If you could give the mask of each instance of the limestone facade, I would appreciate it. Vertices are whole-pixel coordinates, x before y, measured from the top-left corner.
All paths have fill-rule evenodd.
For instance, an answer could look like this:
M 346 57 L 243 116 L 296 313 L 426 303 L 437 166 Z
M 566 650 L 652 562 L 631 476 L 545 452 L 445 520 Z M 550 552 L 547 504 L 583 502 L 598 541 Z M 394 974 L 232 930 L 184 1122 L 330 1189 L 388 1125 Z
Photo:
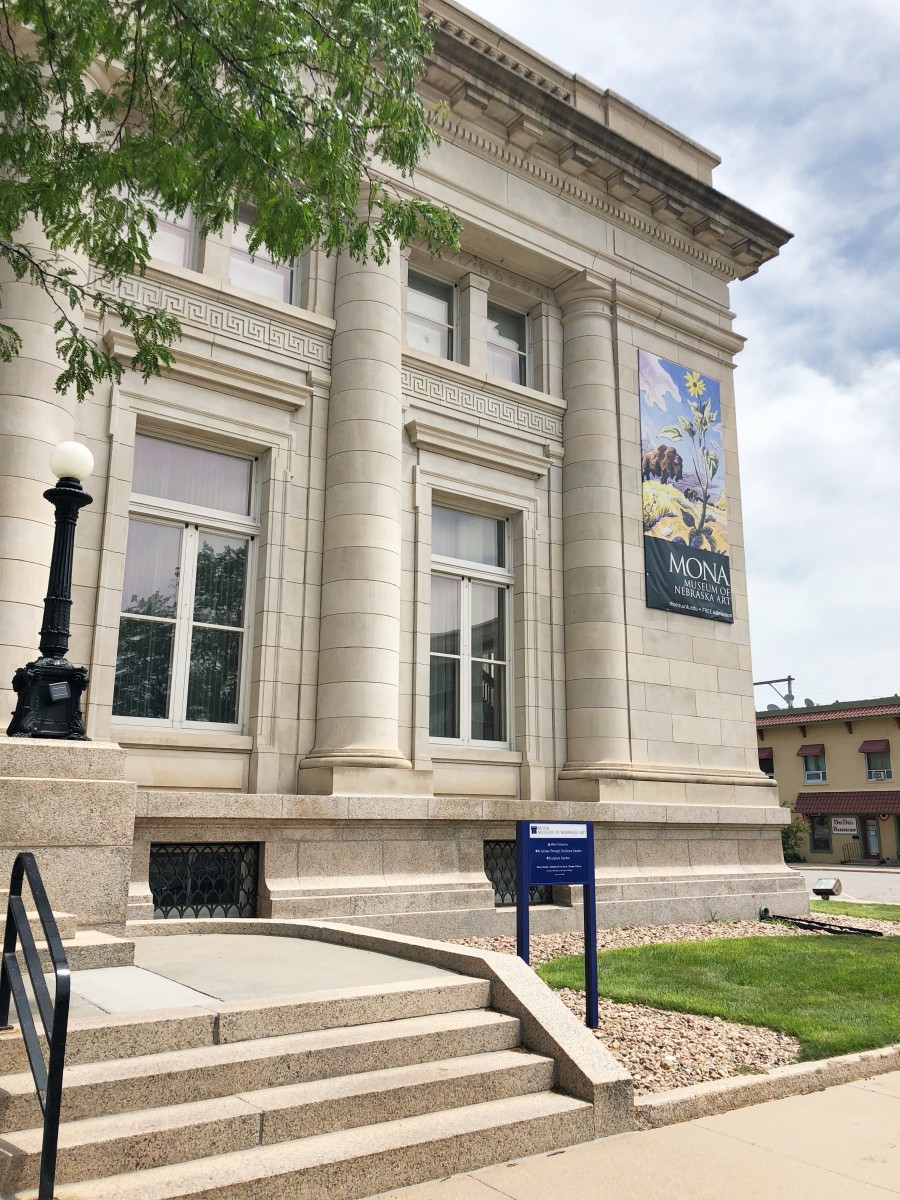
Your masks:
M 484 841 L 511 839 L 516 817 L 595 820 L 603 923 L 752 914 L 761 905 L 804 906 L 802 887 L 781 861 L 779 827 L 787 815 L 757 761 L 732 377 L 742 338 L 733 330 L 728 287 L 774 256 L 788 234 L 713 189 L 714 155 L 615 95 L 567 74 L 474 16 L 442 0 L 423 93 L 444 140 L 403 187 L 450 206 L 464 221 L 463 250 L 434 262 L 417 245 L 382 266 L 309 252 L 287 272 L 242 256 L 239 230 L 203 240 L 177 229 L 142 278 L 124 284 L 130 295 L 178 314 L 183 330 L 172 372 L 145 383 L 129 367 L 133 347 L 120 327 L 89 312 L 87 326 L 125 366 L 122 382 L 77 405 L 54 395 L 53 316 L 25 284 L 4 285 L 4 319 L 33 331 L 28 351 L 2 373 L 0 515 L 2 569 L 0 679 L 34 654 L 49 551 L 46 450 L 73 434 L 91 448 L 97 464 L 78 529 L 71 659 L 91 670 L 86 712 L 90 737 L 122 746 L 137 794 L 130 913 L 148 916 L 150 846 L 161 843 L 255 842 L 261 847 L 260 915 L 341 917 L 427 933 L 507 927 L 484 868 Z M 721 383 L 735 622 L 727 625 L 645 606 L 637 350 L 686 363 Z M 535 915 L 536 929 L 577 925 L 574 898 L 559 893 Z M 205 552 L 241 563 L 229 598 L 204 572 Z

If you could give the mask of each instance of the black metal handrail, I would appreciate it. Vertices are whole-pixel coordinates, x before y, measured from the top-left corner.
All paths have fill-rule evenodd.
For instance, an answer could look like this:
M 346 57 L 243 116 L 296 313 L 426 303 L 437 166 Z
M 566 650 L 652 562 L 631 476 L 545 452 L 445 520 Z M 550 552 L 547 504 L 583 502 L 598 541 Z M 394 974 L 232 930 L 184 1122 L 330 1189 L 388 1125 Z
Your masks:
M 21 1032 L 44 1120 L 38 1200 L 53 1200 L 70 995 L 70 970 L 61 939 L 34 856 L 29 851 L 17 854 L 12 870 L 0 970 L 0 1030 L 9 1030 L 10 1000 L 14 1002 Z M 26 877 L 44 934 L 55 976 L 55 993 L 52 1003 L 22 896 L 23 881 Z M 17 939 L 21 947 L 48 1047 L 48 1058 L 46 1063 L 16 953 Z

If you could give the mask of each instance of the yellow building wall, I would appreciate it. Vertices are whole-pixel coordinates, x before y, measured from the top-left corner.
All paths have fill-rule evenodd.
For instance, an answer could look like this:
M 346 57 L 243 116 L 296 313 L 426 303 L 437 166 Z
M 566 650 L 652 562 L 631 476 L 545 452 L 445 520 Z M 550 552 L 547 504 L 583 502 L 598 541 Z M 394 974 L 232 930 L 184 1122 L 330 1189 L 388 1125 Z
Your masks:
M 879 807 L 879 792 L 900 790 L 900 730 L 894 717 L 851 719 L 849 730 L 846 721 L 808 722 L 802 734 L 799 724 L 764 729 L 757 748 L 770 747 L 773 752 L 773 765 L 782 805 L 794 808 L 798 795 L 816 792 L 866 791 L 871 797 L 856 809 L 857 825 L 856 840 L 851 834 L 833 833 L 831 853 L 812 853 L 811 834 L 800 852 L 809 863 L 840 863 L 843 858 L 843 846 L 848 843 L 863 844 L 863 818 L 875 816 L 882 859 L 900 860 L 900 819 L 893 814 L 881 821 L 883 808 Z M 893 779 L 884 781 L 867 781 L 866 755 L 858 751 L 863 741 L 887 739 L 891 746 Z M 796 755 L 800 746 L 817 743 L 825 745 L 826 782 L 804 783 L 803 760 Z

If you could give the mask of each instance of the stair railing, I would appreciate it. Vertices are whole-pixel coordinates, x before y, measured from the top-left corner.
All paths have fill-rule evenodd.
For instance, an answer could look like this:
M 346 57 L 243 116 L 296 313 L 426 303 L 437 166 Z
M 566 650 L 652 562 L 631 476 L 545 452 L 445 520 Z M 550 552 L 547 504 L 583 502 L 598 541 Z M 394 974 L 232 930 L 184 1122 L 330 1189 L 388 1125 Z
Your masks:
M 43 1131 L 38 1200 L 53 1200 L 70 995 L 70 970 L 61 939 L 34 855 L 21 851 L 14 861 L 10 884 L 0 972 L 0 1030 L 9 1030 L 10 1001 L 14 1003 L 43 1118 Z M 51 1000 L 34 937 L 22 897 L 22 884 L 26 877 L 43 931 L 55 977 L 55 994 Z M 21 948 L 48 1048 L 46 1062 L 17 956 L 17 940 Z

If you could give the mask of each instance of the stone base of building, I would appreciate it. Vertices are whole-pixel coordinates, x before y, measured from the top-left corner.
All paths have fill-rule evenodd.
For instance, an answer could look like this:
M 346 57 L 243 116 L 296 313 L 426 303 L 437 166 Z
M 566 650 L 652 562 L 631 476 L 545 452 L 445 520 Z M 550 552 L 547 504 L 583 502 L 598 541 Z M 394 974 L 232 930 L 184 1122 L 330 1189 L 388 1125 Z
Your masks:
M 23 849 L 34 853 L 53 910 L 72 914 L 79 927 L 103 930 L 120 928 L 125 919 L 126 900 L 133 845 L 136 785 L 126 780 L 126 753 L 117 744 L 0 737 L 0 885 L 7 886 L 15 857 Z
M 516 819 L 593 820 L 596 840 L 598 922 L 606 926 L 756 918 L 761 907 L 789 916 L 808 911 L 803 878 L 784 865 L 779 830 L 788 813 L 776 807 L 756 805 L 573 803 L 533 803 L 473 798 L 338 796 L 141 791 L 138 796 L 129 920 L 148 920 L 154 913 L 148 877 L 152 844 L 252 843 L 261 847 L 257 915 L 276 919 L 325 918 L 434 938 L 514 934 L 514 909 L 496 904 L 494 887 L 485 873 L 485 842 L 513 842 Z M 554 888 L 551 903 L 532 907 L 532 928 L 536 933 L 581 930 L 580 889 Z

